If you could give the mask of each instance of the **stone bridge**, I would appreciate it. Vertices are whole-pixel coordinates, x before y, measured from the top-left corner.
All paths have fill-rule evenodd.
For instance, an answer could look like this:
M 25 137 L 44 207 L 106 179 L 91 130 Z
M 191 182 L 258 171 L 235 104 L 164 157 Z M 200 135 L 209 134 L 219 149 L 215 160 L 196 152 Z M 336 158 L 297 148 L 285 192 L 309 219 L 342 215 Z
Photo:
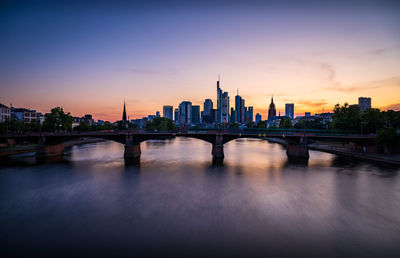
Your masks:
M 125 145 L 124 158 L 127 160 L 139 160 L 141 153 L 140 143 L 144 141 L 156 139 L 166 139 L 172 137 L 191 137 L 209 142 L 212 146 L 212 155 L 214 159 L 221 160 L 225 157 L 223 149 L 225 143 L 238 138 L 281 138 L 287 149 L 287 154 L 289 158 L 297 158 L 308 159 L 309 155 L 307 144 L 311 141 L 320 140 L 331 140 L 351 142 L 357 144 L 372 144 L 374 136 L 370 135 L 343 134 L 290 131 L 268 131 L 222 130 L 197 130 L 182 132 L 148 132 L 140 130 L 127 130 L 125 131 L 78 132 L 64 133 L 36 133 L 14 134 L 6 134 L 0 135 L 0 141 L 4 142 L 9 140 L 29 142 L 38 144 L 36 150 L 36 158 L 44 158 L 53 156 L 62 155 L 64 151 L 64 142 L 66 141 L 88 137 L 100 138 L 115 141 Z

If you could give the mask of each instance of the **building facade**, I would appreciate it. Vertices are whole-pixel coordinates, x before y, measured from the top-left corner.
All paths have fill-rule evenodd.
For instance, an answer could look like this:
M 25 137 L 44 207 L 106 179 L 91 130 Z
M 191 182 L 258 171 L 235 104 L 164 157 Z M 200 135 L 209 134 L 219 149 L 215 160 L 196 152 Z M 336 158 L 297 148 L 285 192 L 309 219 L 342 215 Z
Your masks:
M 360 109 L 362 112 L 366 111 L 366 110 L 371 108 L 371 98 L 369 97 L 359 97 L 358 102 L 359 107 L 360 105 Z
M 200 106 L 198 105 L 192 105 L 192 124 L 194 125 L 196 125 L 200 124 Z
M 285 106 L 285 116 L 289 117 L 290 119 L 294 119 L 294 104 L 292 103 L 286 103 Z
M 258 113 L 257 113 L 255 117 L 255 122 L 257 123 L 261 121 L 262 121 L 262 115 Z
M 175 124 L 179 124 L 179 110 L 177 107 L 174 111 L 174 120 Z
M 271 98 L 271 102 L 269 106 L 268 113 L 268 120 L 272 120 L 275 119 L 276 115 L 276 110 L 275 105 L 273 101 L 273 95 Z
M 202 122 L 205 123 L 211 123 L 215 122 L 213 118 L 213 103 L 211 99 L 205 99 L 203 106 L 204 110 L 203 108 Z
M 23 108 L 11 108 L 11 119 L 16 119 L 14 120 L 22 121 L 25 123 L 30 123 L 37 120 L 37 113 L 35 110 L 31 110 Z
M 2 104 L 0 104 L 0 122 L 3 122 L 11 119 L 11 109 L 8 107 Z
M 179 108 L 179 125 L 182 126 L 189 125 L 189 127 L 192 123 L 192 103 L 189 101 L 184 101 L 180 103 Z
M 254 107 L 250 106 L 246 109 L 246 123 L 249 122 L 253 122 L 253 108 Z
M 173 120 L 173 106 L 168 105 L 164 105 L 163 108 L 163 117 L 166 118 Z

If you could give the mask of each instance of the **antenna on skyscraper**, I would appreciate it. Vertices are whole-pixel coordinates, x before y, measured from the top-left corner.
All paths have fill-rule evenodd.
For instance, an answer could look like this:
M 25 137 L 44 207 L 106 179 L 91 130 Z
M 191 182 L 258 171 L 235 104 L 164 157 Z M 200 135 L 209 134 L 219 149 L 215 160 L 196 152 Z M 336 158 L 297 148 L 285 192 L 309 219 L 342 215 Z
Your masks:
M 239 95 L 238 90 L 237 88 L 237 95 Z

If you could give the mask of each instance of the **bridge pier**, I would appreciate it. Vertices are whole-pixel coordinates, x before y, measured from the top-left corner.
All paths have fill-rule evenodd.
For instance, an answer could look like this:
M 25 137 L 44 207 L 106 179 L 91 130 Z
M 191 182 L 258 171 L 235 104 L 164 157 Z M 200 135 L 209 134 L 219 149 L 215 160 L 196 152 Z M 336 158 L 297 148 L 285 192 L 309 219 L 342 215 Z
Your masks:
M 54 144 L 50 144 L 40 143 L 36 149 L 36 158 L 39 159 L 43 159 L 50 158 L 58 156 L 63 156 L 64 154 L 64 144 L 62 143 Z
M 140 160 L 141 153 L 140 142 L 135 141 L 132 136 L 126 136 L 125 148 L 124 155 L 124 159 L 130 163 L 136 163 L 140 161 Z
M 287 154 L 288 158 L 301 159 L 308 159 L 309 157 L 309 151 L 307 145 L 301 144 L 289 144 L 288 142 L 287 147 Z
M 219 134 L 220 135 L 216 135 L 215 141 L 212 146 L 212 153 L 213 159 L 220 160 L 221 160 L 224 158 L 223 145 L 223 136 Z

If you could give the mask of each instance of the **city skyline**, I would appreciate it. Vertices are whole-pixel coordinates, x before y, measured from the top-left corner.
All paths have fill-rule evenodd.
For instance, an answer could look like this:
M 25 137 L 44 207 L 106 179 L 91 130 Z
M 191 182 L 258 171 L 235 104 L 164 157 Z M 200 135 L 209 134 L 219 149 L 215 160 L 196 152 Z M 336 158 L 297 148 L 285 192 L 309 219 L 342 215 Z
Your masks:
M 234 106 L 233 99 L 238 88 L 246 103 L 254 107 L 254 112 L 267 118 L 270 96 L 274 95 L 277 112 L 284 113 L 286 103 L 295 103 L 295 114 L 314 113 L 331 110 L 336 103 L 356 104 L 359 96 L 373 96 L 373 107 L 400 110 L 400 37 L 398 33 L 400 29 L 399 3 L 393 1 L 367 2 L 360 6 L 354 3 L 337 2 L 333 4 L 297 4 L 284 1 L 280 3 L 252 1 L 248 3 L 237 1 L 227 7 L 224 1 L 213 3 L 209 2 L 193 4 L 172 4 L 174 8 L 160 2 L 131 4 L 119 0 L 115 6 L 110 3 L 93 6 L 88 1 L 86 5 L 67 6 L 55 3 L 19 5 L 8 1 L 0 10 L 3 22 L 0 28 L 0 36 L 5 40 L 0 43 L 0 82 L 1 88 L 0 103 L 46 112 L 57 105 L 77 116 L 90 114 L 99 119 L 113 121 L 121 119 L 121 102 L 126 99 L 127 116 L 131 119 L 140 118 L 162 110 L 163 105 L 172 105 L 175 109 L 182 100 L 189 100 L 195 105 L 202 105 L 204 99 L 211 98 L 216 106 L 215 87 L 216 76 L 221 73 L 221 87 L 231 96 L 230 107 Z

